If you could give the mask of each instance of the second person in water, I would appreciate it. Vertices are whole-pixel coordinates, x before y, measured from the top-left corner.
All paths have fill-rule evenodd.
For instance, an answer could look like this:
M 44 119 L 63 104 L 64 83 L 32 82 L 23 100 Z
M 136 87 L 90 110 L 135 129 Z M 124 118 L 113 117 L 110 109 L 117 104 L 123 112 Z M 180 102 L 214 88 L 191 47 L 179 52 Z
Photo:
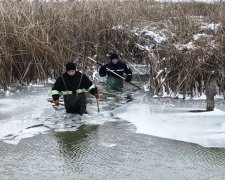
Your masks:
M 107 89 L 117 90 L 121 90 L 123 87 L 123 78 L 122 78 L 125 72 L 126 76 L 125 81 L 130 82 L 132 78 L 132 72 L 123 61 L 119 60 L 118 54 L 114 52 L 110 55 L 110 62 L 102 66 L 101 67 L 99 70 L 99 74 L 102 78 L 103 77 L 107 75 L 107 81 L 106 85 Z M 122 77 L 119 77 L 120 76 Z

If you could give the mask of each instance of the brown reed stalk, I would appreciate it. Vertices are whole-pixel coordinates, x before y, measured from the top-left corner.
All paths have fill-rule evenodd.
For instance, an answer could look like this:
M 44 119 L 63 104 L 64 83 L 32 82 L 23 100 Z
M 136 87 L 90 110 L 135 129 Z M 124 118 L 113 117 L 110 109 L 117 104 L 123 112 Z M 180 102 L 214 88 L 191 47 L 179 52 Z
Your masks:
M 225 48 L 224 31 L 225 23 L 224 2 L 220 2 L 211 4 L 207 3 L 189 2 L 168 2 L 162 3 L 149 0 L 101 1 L 66 1 L 68 2 L 22 1 L 17 2 L 4 0 L 0 2 L 0 33 L 1 37 L 0 46 L 0 78 L 1 76 L 0 85 L 6 88 L 12 83 L 17 82 L 27 81 L 28 83 L 34 79 L 46 80 L 51 70 L 54 69 L 54 76 L 58 75 L 62 72 L 64 64 L 70 60 L 78 61 L 78 65 L 82 67 L 90 67 L 94 64 L 86 60 L 88 56 L 98 55 L 98 60 L 102 63 L 107 61 L 106 55 L 111 51 L 115 50 L 119 52 L 122 58 L 130 63 L 140 63 L 150 65 L 150 71 L 149 80 L 151 88 L 157 93 L 163 86 L 177 93 L 181 91 L 191 93 L 196 88 L 196 84 L 205 84 L 210 73 L 214 70 L 218 69 L 220 88 L 224 89 L 221 84 L 224 82 L 224 46 Z M 209 35 L 212 39 L 202 39 L 195 42 L 198 48 L 191 50 L 186 49 L 181 51 L 175 48 L 174 44 L 186 44 L 193 40 L 193 34 L 202 33 L 201 26 L 205 23 L 213 23 L 221 23 L 221 27 L 217 33 L 209 30 L 203 32 Z M 160 33 L 164 33 L 167 38 L 166 42 L 158 43 L 148 36 L 143 35 L 143 29 L 150 30 Z M 142 49 L 137 45 L 148 46 L 151 50 Z M 216 46 L 210 46 L 209 42 L 214 40 Z M 216 57 L 212 61 L 212 54 Z M 163 73 L 158 76 L 161 69 Z M 160 79 L 164 79 L 163 83 Z

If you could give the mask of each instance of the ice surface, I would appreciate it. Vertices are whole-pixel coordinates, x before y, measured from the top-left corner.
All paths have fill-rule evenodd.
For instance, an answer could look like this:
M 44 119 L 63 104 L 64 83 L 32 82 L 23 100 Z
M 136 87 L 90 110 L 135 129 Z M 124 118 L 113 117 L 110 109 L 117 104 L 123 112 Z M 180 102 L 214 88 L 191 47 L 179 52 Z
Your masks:
M 114 113 L 115 116 L 126 120 L 130 122 L 136 126 L 137 130 L 136 132 L 165 138 L 189 142 L 196 143 L 206 147 L 225 147 L 225 112 L 217 109 L 211 112 L 190 112 L 196 109 L 196 105 L 200 102 L 196 102 L 192 107 L 190 104 L 185 107 L 180 107 L 175 104 L 154 104 L 134 103 L 130 103 L 115 110 Z
M 195 143 L 208 147 L 225 147 L 225 112 L 216 107 L 213 112 L 202 112 L 198 113 L 194 110 L 204 110 L 205 106 L 204 101 L 199 97 L 199 101 L 188 101 L 188 102 L 176 100 L 160 100 L 160 98 L 154 98 L 151 100 L 136 99 L 128 103 L 127 103 L 121 99 L 117 103 L 116 97 L 107 98 L 99 101 L 100 107 L 100 112 L 97 112 L 97 104 L 95 98 L 90 98 L 87 106 L 88 114 L 84 114 L 83 116 L 66 114 L 64 108 L 62 108 L 56 111 L 47 100 L 49 96 L 49 89 L 42 91 L 38 90 L 32 90 L 30 94 L 24 95 L 18 97 L 12 96 L 0 99 L 0 139 L 7 143 L 18 144 L 21 139 L 28 138 L 40 134 L 47 133 L 50 131 L 76 131 L 83 124 L 102 124 L 111 121 L 118 121 L 125 120 L 130 122 L 135 125 L 137 130 L 136 132 L 160 137 Z M 117 95 L 121 96 L 121 93 Z

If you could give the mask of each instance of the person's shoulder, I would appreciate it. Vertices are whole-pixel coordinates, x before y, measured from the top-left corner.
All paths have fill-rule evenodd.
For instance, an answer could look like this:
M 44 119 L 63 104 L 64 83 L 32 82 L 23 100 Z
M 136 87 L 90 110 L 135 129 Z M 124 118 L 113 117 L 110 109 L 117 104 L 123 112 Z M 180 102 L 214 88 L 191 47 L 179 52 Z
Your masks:
M 112 63 L 110 62 L 105 64 L 104 63 L 103 67 L 110 67 Z
M 111 62 L 108 62 L 104 64 L 106 66 L 111 64 Z
M 64 73 L 60 75 L 60 77 L 64 77 L 67 76 L 67 72 L 64 72 Z
M 80 76 L 83 74 L 79 71 L 77 71 L 76 70 L 75 75 Z
M 76 71 L 75 78 L 76 76 L 79 77 L 87 77 L 87 75 L 86 74 L 79 71 Z
M 123 65 L 125 65 L 126 67 L 126 63 L 122 60 L 120 60 L 119 59 L 118 64 Z
M 57 79 L 58 80 L 63 80 L 61 79 L 66 77 L 66 73 L 64 73 L 60 75 Z

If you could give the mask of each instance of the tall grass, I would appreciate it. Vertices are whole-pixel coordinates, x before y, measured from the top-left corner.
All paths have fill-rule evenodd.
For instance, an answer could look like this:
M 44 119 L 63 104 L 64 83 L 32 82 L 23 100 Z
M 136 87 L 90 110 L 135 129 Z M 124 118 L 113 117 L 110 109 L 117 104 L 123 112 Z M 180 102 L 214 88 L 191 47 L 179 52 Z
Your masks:
M 90 67 L 94 64 L 86 59 L 87 57 L 97 55 L 100 62 L 106 62 L 106 54 L 114 50 L 118 51 L 123 59 L 133 63 L 146 63 L 151 65 L 151 73 L 149 79 L 152 89 L 157 93 L 164 86 L 174 91 L 191 91 L 196 81 L 207 81 L 207 78 L 213 70 L 217 70 L 218 72 L 221 89 L 224 89 L 224 51 L 225 45 L 224 28 L 212 36 L 214 36 L 219 45 L 216 49 L 209 48 L 205 42 L 201 42 L 201 49 L 191 51 L 179 51 L 174 48 L 173 44 L 177 42 L 188 43 L 191 39 L 192 35 L 199 31 L 198 23 L 202 21 L 207 22 L 221 23 L 223 28 L 225 24 L 224 2 L 211 4 L 194 2 L 188 3 L 175 3 L 169 2 L 163 3 L 147 0 L 129 0 L 119 1 L 115 0 L 103 1 L 81 1 L 53 2 L 38 1 L 30 2 L 25 0 L 16 2 L 7 0 L 2 0 L 0 3 L 0 35 L 1 39 L 0 44 L 0 85 L 6 89 L 12 83 L 28 83 L 39 80 L 46 80 L 50 74 L 57 77 L 63 70 L 63 65 L 70 60 L 75 60 L 83 67 Z M 168 37 L 167 42 L 162 44 L 155 44 L 152 40 L 141 35 L 137 35 L 141 30 L 154 24 L 154 28 L 164 32 Z M 137 44 L 148 45 L 152 47 L 151 52 L 138 48 Z M 156 73 L 162 69 L 166 70 L 160 76 Z M 158 79 L 161 77 L 166 78 L 163 82 Z

